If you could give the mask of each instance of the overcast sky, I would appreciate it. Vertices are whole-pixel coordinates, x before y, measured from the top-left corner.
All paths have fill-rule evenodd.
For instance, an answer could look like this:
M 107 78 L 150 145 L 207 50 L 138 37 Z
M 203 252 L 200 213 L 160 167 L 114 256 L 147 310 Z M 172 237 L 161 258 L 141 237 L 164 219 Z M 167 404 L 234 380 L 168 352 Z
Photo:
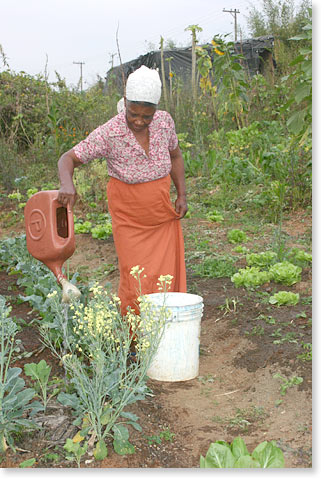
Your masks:
M 65 79 L 68 85 L 77 85 L 80 78 L 80 65 L 72 62 L 83 62 L 83 79 L 85 88 L 96 81 L 98 75 L 104 78 L 113 58 L 114 65 L 120 65 L 117 53 L 116 34 L 118 27 L 118 39 L 123 63 L 146 53 L 152 45 L 158 48 L 161 35 L 166 40 L 171 39 L 179 46 L 189 46 L 191 38 L 190 32 L 184 30 L 188 25 L 197 24 L 203 29 L 198 38 L 201 43 L 210 41 L 215 34 L 231 34 L 227 39 L 234 40 L 234 15 L 223 10 L 238 10 L 237 19 L 244 38 L 248 37 L 247 17 L 253 5 L 262 12 L 263 0 L 166 0 L 162 1 L 144 0 L 0 0 L 0 43 L 8 59 L 9 67 L 16 72 L 24 71 L 31 75 L 44 74 L 46 62 L 50 81 L 56 81 L 55 70 Z M 4 68 L 0 58 L 0 71 Z
M 49 81 L 55 81 L 55 71 L 67 80 L 68 85 L 76 85 L 80 77 L 80 65 L 72 62 L 84 62 L 83 69 L 84 87 L 96 82 L 97 75 L 104 77 L 111 64 L 112 55 L 115 66 L 119 64 L 117 52 L 116 37 L 117 28 L 122 61 L 129 61 L 147 52 L 150 45 L 158 48 L 161 35 L 165 40 L 172 39 L 178 47 L 190 45 L 190 32 L 183 31 L 188 25 L 197 24 L 204 30 L 198 36 L 200 42 L 210 41 L 214 34 L 231 34 L 232 41 L 234 30 L 234 15 L 223 10 L 239 10 L 237 17 L 239 26 L 243 31 L 244 37 L 248 36 L 246 18 L 252 4 L 261 10 L 262 0 L 176 0 L 153 1 L 146 0 L 0 0 L 0 43 L 7 57 L 10 68 L 16 72 L 24 71 L 32 75 L 44 73 L 47 56 L 48 62 Z M 4 69 L 0 60 L 0 70 Z

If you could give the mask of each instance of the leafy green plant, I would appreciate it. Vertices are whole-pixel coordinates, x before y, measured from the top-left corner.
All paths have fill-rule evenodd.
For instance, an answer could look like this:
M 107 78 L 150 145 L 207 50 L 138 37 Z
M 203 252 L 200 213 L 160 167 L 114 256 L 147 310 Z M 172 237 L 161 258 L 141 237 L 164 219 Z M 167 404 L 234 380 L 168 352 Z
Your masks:
M 312 128 L 312 24 L 310 23 L 302 28 L 303 32 L 299 35 L 293 37 L 289 40 L 296 41 L 303 41 L 305 45 L 301 47 L 299 53 L 291 63 L 295 70 L 287 77 L 282 81 L 294 80 L 294 89 L 289 100 L 282 110 L 294 107 L 294 110 L 290 114 L 287 123 L 289 130 L 296 135 L 300 145 L 304 143 L 308 136 L 311 136 Z
M 312 254 L 308 253 L 301 249 L 297 248 L 292 248 L 289 252 L 287 256 L 289 260 L 295 264 L 302 266 L 306 266 L 312 263 Z
M 303 353 L 297 355 L 297 358 L 304 361 L 312 361 L 312 344 L 310 343 L 301 343 L 302 348 L 304 349 Z
M 52 452 L 47 452 L 47 451 L 41 455 L 41 459 L 46 461 L 50 461 L 57 462 L 60 460 L 60 455 L 58 453 Z
M 227 238 L 229 242 L 233 244 L 240 243 L 247 241 L 247 236 L 245 232 L 239 229 L 231 229 L 227 234 Z
M 98 239 L 107 239 L 111 236 L 112 232 L 112 227 L 111 223 L 109 223 L 102 225 L 98 225 L 91 229 L 91 233 L 93 238 Z
M 248 331 L 245 332 L 245 335 L 250 336 L 263 336 L 264 334 L 264 328 L 262 326 L 258 325 L 259 326 L 254 326 L 250 332 Z
M 280 393 L 281 395 L 285 395 L 288 389 L 292 387 L 300 384 L 303 382 L 303 378 L 298 376 L 293 376 L 289 379 L 284 377 L 281 374 L 277 373 L 273 375 L 273 378 L 278 379 L 279 379 L 283 382 L 280 386 Z
M 245 254 L 249 252 L 249 249 L 244 246 L 240 245 L 236 246 L 233 250 L 233 251 L 238 253 Z
M 234 273 L 236 269 L 234 264 L 235 258 L 231 256 L 227 255 L 224 256 L 219 255 L 210 257 L 205 258 L 202 263 L 195 265 L 193 269 L 195 274 L 201 277 L 209 278 L 213 278 L 230 277 Z
M 220 222 L 224 220 L 224 218 L 222 214 L 218 211 L 216 210 L 212 210 L 214 211 L 208 211 L 206 215 L 206 217 L 209 221 L 214 222 Z
M 87 451 L 88 447 L 88 443 L 86 441 L 82 446 L 80 441 L 76 442 L 69 438 L 68 438 L 65 443 L 64 448 L 70 455 L 66 455 L 66 459 L 72 461 L 76 461 L 78 468 L 80 468 L 80 462 L 82 457 Z
M 31 467 L 36 464 L 36 459 L 34 458 L 30 458 L 25 460 L 19 464 L 19 468 L 26 468 Z
M 74 225 L 74 230 L 75 234 L 83 234 L 90 233 L 92 228 L 92 223 L 89 221 L 86 221 L 82 222 L 76 222 Z
M 236 437 L 231 444 L 223 441 L 219 441 L 211 443 L 205 457 L 200 456 L 200 468 L 280 468 L 284 467 L 284 458 L 281 450 L 274 441 L 268 442 L 261 442 L 253 451 L 251 455 L 241 437 Z
M 0 367 L 0 452 L 5 452 L 9 446 L 15 451 L 13 435 L 19 432 L 22 428 L 29 429 L 39 428 L 32 420 L 33 415 L 43 408 L 39 402 L 32 401 L 36 392 L 30 388 L 25 388 L 25 381 L 20 375 L 22 371 L 20 367 L 10 367 L 11 360 L 15 344 L 15 338 L 17 331 L 17 326 L 9 315 L 12 307 L 6 306 L 5 298 L 0 295 L 0 334 L 1 338 Z
M 298 293 L 289 292 L 285 291 L 281 291 L 274 294 L 274 295 L 269 298 L 269 303 L 275 305 L 275 304 L 279 306 L 286 305 L 294 305 L 298 304 L 300 297 Z
M 134 448 L 128 441 L 129 433 L 126 425 L 130 424 L 135 429 L 141 431 L 137 416 L 124 410 L 126 406 L 144 398 L 147 392 L 146 381 L 146 372 L 159 343 L 163 331 L 165 312 L 162 308 L 157 317 L 154 313 L 154 308 L 144 295 L 139 301 L 141 315 L 136 315 L 131 309 L 125 318 L 121 316 L 118 298 L 105 290 L 96 282 L 91 288 L 91 296 L 86 303 L 74 300 L 66 313 L 62 312 L 60 300 L 55 292 L 48 296 L 58 321 L 64 331 L 65 349 L 61 351 L 51 343 L 51 338 L 47 338 L 46 343 L 61 360 L 65 368 L 73 392 L 66 393 L 62 392 L 57 396 L 59 402 L 72 408 L 76 425 L 81 425 L 80 435 L 84 437 L 92 434 L 97 441 L 94 454 L 98 460 L 107 456 L 106 437 L 111 437 L 116 451 L 121 454 L 132 453 Z M 170 283 L 170 277 L 166 275 L 159 278 L 160 287 L 165 290 Z M 137 266 L 130 272 L 138 281 L 140 287 L 140 274 L 144 271 Z M 135 347 L 136 355 L 135 360 L 129 359 L 129 354 Z M 69 318 L 71 322 L 67 323 L 65 317 Z
M 281 332 L 281 328 L 279 328 L 273 332 L 270 336 L 277 338 L 273 343 L 277 345 L 279 344 L 288 343 L 293 343 L 297 344 L 298 343 L 297 334 L 296 332 L 289 332 L 285 334 L 282 334 Z
M 87 234 L 91 233 L 92 237 L 95 239 L 107 239 L 111 236 L 112 232 L 112 227 L 111 222 L 106 221 L 104 224 L 96 224 L 96 216 L 92 215 L 86 216 L 92 220 L 86 220 L 84 221 L 80 220 L 78 221 L 75 217 L 76 221 L 74 224 L 74 232 L 77 234 Z M 97 216 L 98 220 L 100 220 L 100 216 Z
M 159 433 L 158 435 L 147 436 L 148 444 L 151 445 L 155 444 L 159 445 L 162 444 L 163 441 L 172 442 L 175 436 L 175 434 L 171 432 L 169 428 L 167 428 Z
M 25 375 L 29 376 L 35 383 L 34 387 L 37 393 L 40 397 L 43 403 L 45 412 L 49 400 L 59 392 L 59 389 L 54 390 L 50 396 L 48 396 L 49 382 L 49 377 L 51 370 L 51 366 L 47 364 L 45 360 L 40 360 L 40 363 L 29 363 L 24 365 L 24 369 Z
M 258 266 L 256 267 L 264 268 L 269 266 L 273 263 L 276 258 L 276 253 L 272 251 L 266 251 L 268 252 L 252 253 L 248 253 L 246 256 L 246 261 L 248 266 Z
M 269 272 L 265 271 L 261 271 L 258 267 L 251 266 L 253 267 L 243 268 L 241 269 L 231 277 L 231 281 L 233 282 L 236 287 L 242 286 L 247 287 L 257 287 L 269 282 L 271 278 Z
M 215 35 L 211 41 L 212 47 L 212 51 L 200 46 L 196 46 L 197 59 L 197 66 L 201 77 L 200 82 L 200 86 L 205 95 L 210 98 L 214 113 L 217 117 L 230 118 L 234 118 L 238 129 L 242 128 L 245 123 L 245 119 L 244 112 L 246 108 L 247 98 L 246 94 L 248 86 L 245 72 L 242 65 L 242 56 L 236 53 L 233 42 L 226 42 L 220 35 Z M 222 81 L 217 83 L 212 84 L 212 79 L 222 79 Z
M 269 268 L 269 272 L 272 280 L 278 283 L 282 283 L 286 285 L 290 286 L 300 281 L 301 277 L 302 268 L 291 263 L 287 261 L 282 261 L 284 262 L 274 264 Z

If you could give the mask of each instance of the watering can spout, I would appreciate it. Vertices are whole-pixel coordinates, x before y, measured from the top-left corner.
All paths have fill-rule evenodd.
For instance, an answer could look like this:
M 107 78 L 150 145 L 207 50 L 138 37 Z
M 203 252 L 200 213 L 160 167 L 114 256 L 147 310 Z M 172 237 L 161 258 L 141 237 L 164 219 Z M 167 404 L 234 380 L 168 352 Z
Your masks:
M 62 291 L 62 302 L 65 303 L 70 303 L 74 300 L 78 299 L 81 297 L 81 293 L 77 287 L 64 278 L 61 279 Z
M 26 204 L 24 211 L 27 248 L 31 255 L 45 264 L 54 274 L 57 280 L 63 286 L 63 297 L 67 299 L 67 293 L 72 291 L 76 295 L 76 290 L 80 293 L 76 286 L 74 291 L 71 287 L 74 286 L 66 280 L 62 272 L 63 263 L 75 252 L 75 243 L 73 213 L 70 209 L 68 210 L 57 201 L 58 194 L 58 190 L 53 190 L 49 191 L 41 191 L 33 195 Z

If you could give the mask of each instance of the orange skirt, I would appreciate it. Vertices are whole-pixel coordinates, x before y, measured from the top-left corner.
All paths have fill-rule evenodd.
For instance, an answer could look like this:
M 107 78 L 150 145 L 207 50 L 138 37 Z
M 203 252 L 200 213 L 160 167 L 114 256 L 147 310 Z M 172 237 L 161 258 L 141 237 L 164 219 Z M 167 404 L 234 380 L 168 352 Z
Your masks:
M 164 178 L 149 182 L 136 184 L 127 184 L 111 177 L 107 186 L 108 208 L 111 215 L 114 241 L 119 263 L 120 279 L 118 295 L 121 300 L 122 313 L 126 314 L 128 305 L 138 312 L 136 301 L 139 294 L 139 288 L 138 283 L 130 273 L 132 267 L 139 265 L 144 270 L 141 277 L 141 290 L 142 294 L 158 292 L 157 282 L 160 275 L 173 275 L 170 291 L 181 292 L 186 292 L 186 275 L 183 236 L 179 216 L 176 212 L 170 200 L 170 191 L 171 179 L 169 175 Z

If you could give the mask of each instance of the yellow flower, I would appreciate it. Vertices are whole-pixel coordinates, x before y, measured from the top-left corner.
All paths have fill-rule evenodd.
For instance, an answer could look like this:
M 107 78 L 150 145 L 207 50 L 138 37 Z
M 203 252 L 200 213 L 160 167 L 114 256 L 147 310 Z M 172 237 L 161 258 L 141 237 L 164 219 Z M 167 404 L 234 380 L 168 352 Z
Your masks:
M 119 304 L 121 304 L 121 301 L 119 297 L 115 295 L 112 296 L 113 301 Z
M 54 291 L 53 292 L 48 294 L 47 297 L 48 298 L 52 298 L 56 296 L 57 295 L 57 291 L 56 290 Z
M 164 283 L 164 282 L 168 284 L 171 284 L 171 282 L 173 278 L 173 276 L 168 274 L 169 275 L 161 275 L 158 279 L 160 283 Z
M 130 273 L 133 277 L 137 278 L 144 270 L 144 268 L 140 268 L 140 266 L 138 265 L 136 266 L 135 266 L 131 269 Z
M 221 51 L 216 47 L 214 48 L 214 52 L 221 56 L 225 54 L 225 53 Z

